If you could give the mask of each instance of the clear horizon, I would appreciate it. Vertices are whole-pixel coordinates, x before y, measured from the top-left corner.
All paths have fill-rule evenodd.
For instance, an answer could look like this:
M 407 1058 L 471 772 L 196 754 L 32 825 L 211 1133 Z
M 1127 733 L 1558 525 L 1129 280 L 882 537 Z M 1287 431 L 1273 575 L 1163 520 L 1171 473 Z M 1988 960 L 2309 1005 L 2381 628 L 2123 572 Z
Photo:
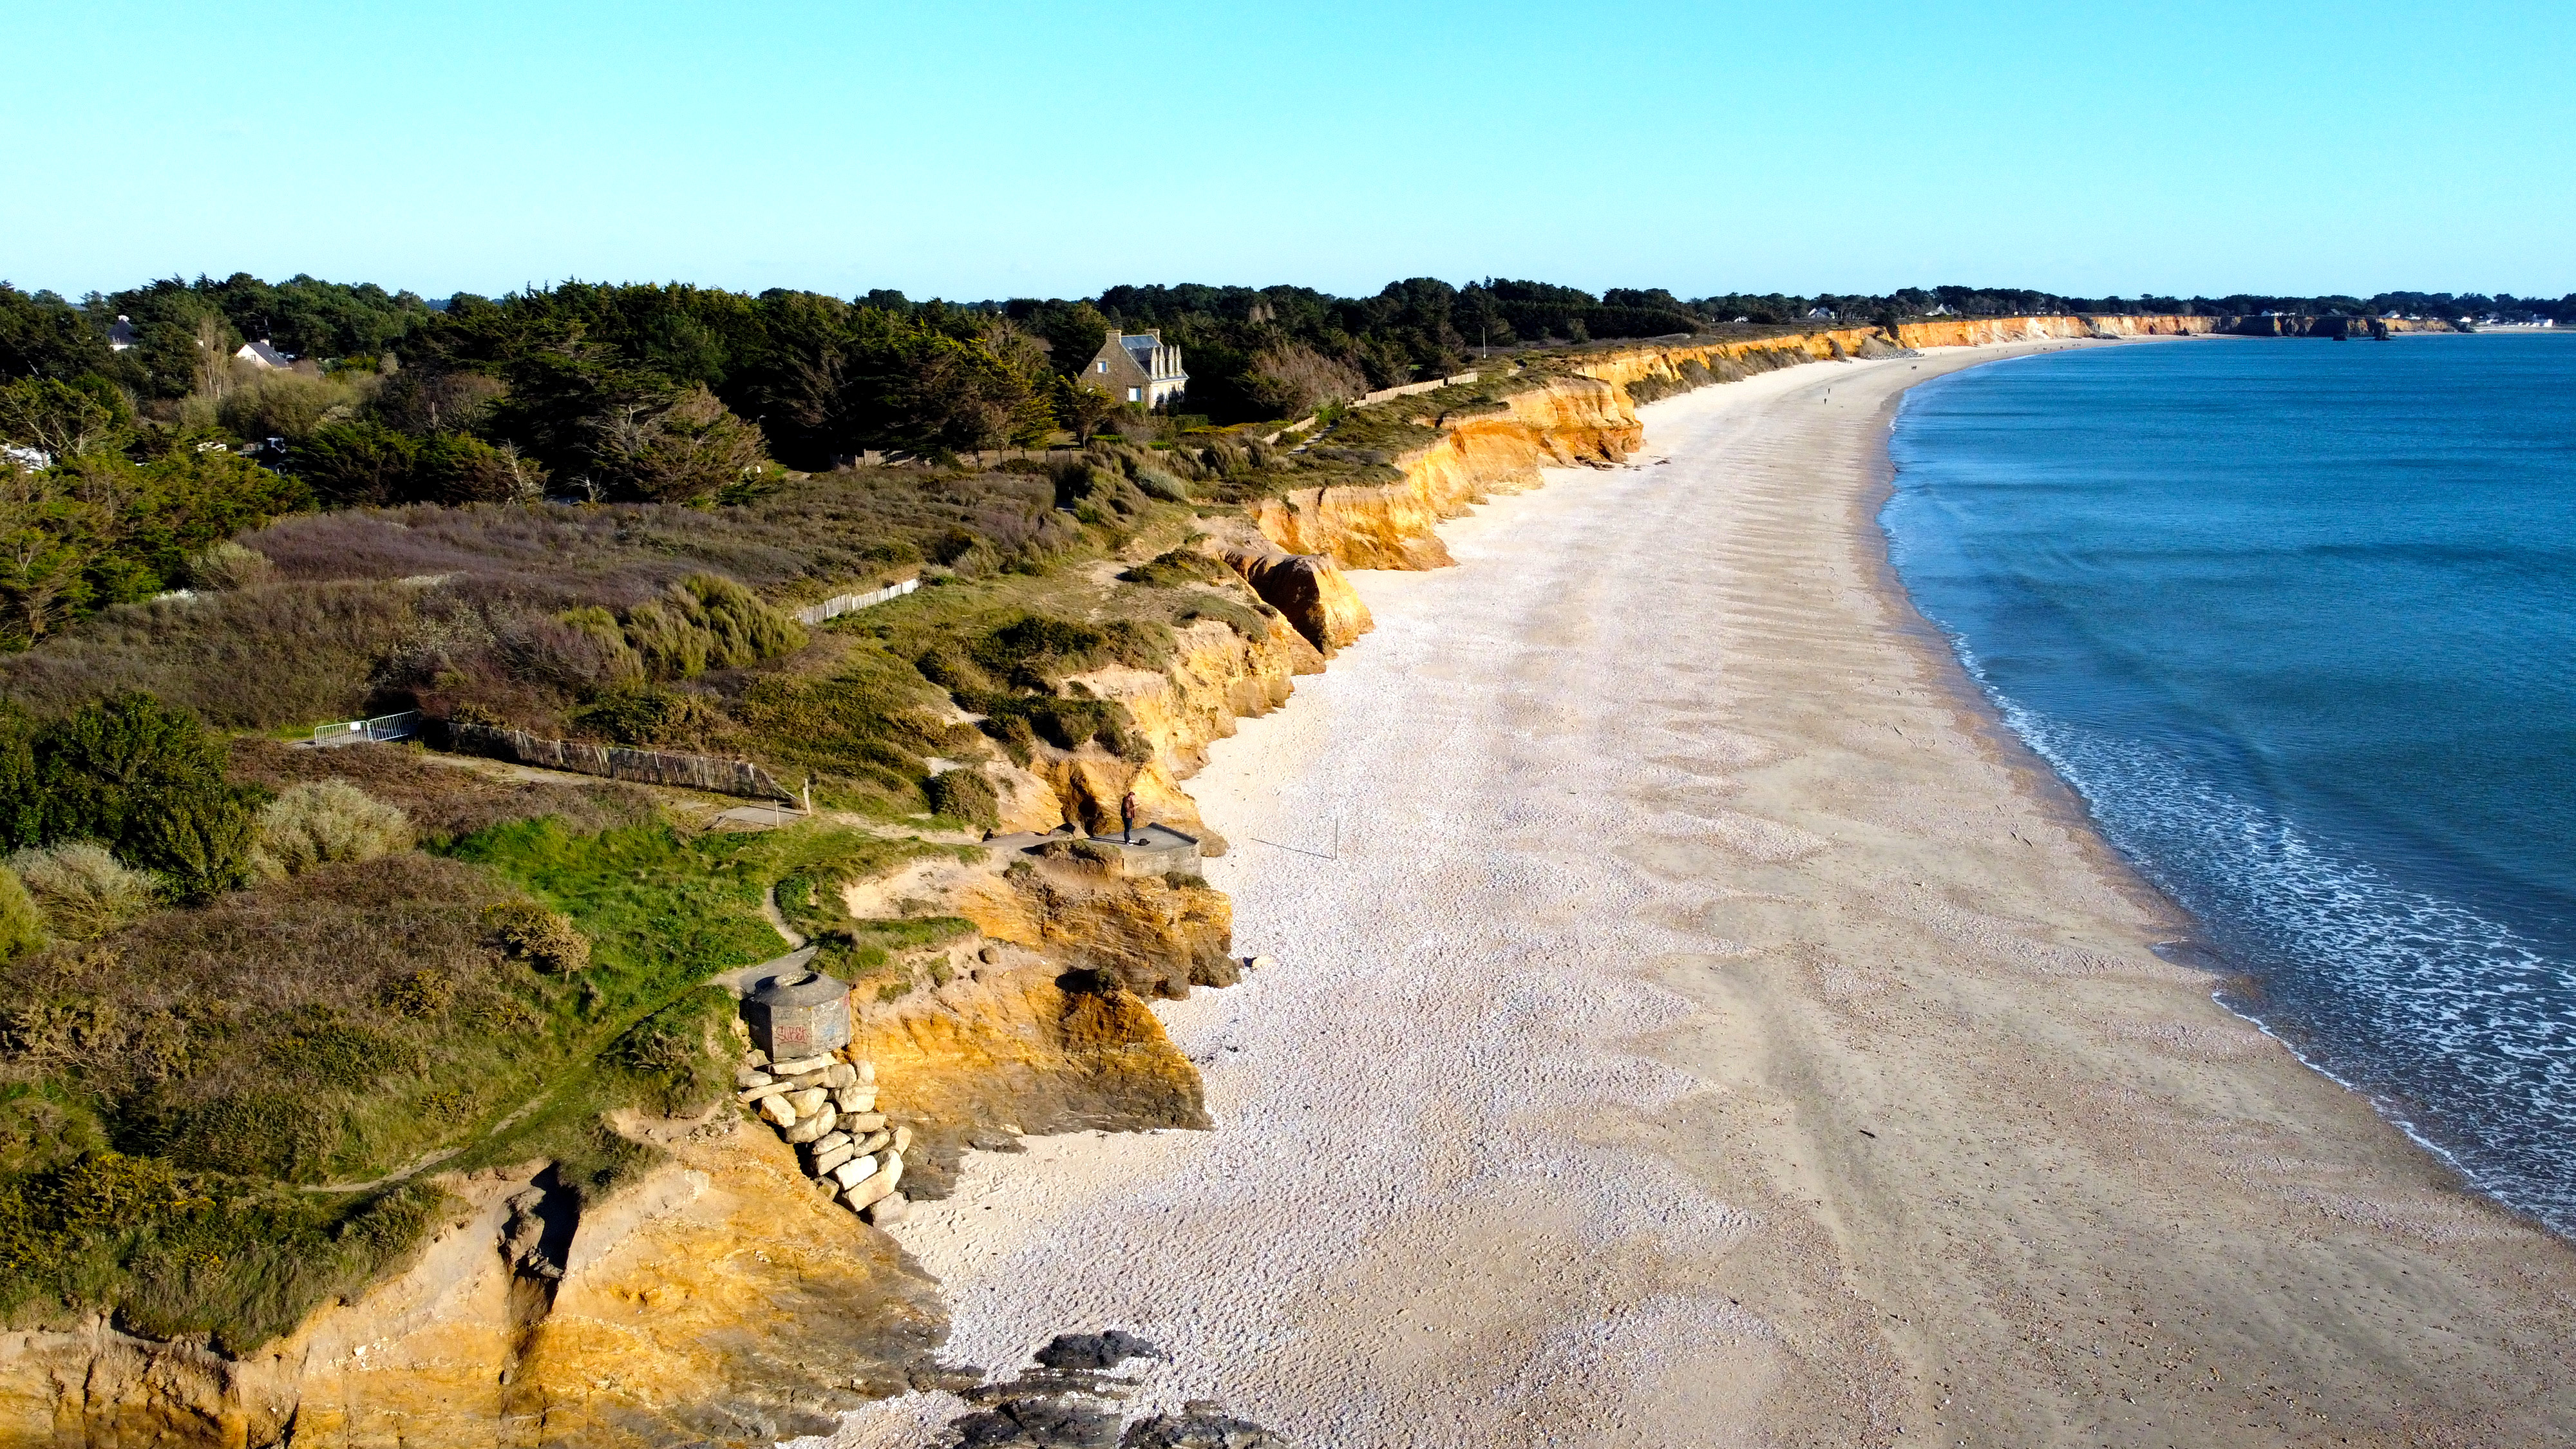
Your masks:
M 1575 285 L 1816 294 L 1960 283 L 2088 296 L 2576 291 L 2566 176 L 2576 169 L 2576 19 L 2531 7 L 2193 5 L 2140 17 L 1873 6 L 1822 13 L 1662 4 L 1498 11 L 1439 3 L 1394 13 L 1335 1 L 1257 18 L 1177 7 L 782 5 L 757 15 L 669 6 L 472 5 L 435 15 L 284 5 L 260 17 L 138 4 L 7 9 L 21 70 L 0 103 L 10 145 L 0 167 L 0 280 L 75 296 L 173 275 L 310 275 L 445 296 L 580 278 L 978 298 L 1089 295 L 1122 282 L 1292 283 L 1363 295 L 1404 276 L 1519 276 Z

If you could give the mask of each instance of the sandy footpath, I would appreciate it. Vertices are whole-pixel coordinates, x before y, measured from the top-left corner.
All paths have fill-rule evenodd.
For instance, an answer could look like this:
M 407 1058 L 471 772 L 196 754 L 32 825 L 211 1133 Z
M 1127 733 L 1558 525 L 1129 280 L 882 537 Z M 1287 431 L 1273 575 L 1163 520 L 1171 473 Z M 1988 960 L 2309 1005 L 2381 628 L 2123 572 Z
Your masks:
M 957 1194 L 896 1229 L 952 1296 L 952 1359 L 1009 1370 L 1055 1333 L 1119 1326 L 1162 1344 L 1135 1407 L 1210 1398 L 1305 1445 L 2546 1445 L 2576 1442 L 2576 1254 L 2462 1190 L 2365 1107 L 2209 1000 L 2210 983 L 2148 949 L 2179 930 L 1959 692 L 1958 670 L 1890 586 L 1876 510 L 1894 401 L 1905 385 L 2015 348 L 1783 372 L 1654 404 L 1635 466 L 1565 473 L 1445 529 L 1456 569 L 1354 576 L 1379 626 L 1277 713 L 1221 743 L 1190 790 L 1236 849 L 1210 872 L 1234 896 L 1239 948 L 1277 961 L 1238 987 L 1157 1008 L 1206 1076 L 1215 1132 L 1033 1139 L 1027 1155 L 974 1157 Z M 853 1419 L 847 1443 L 899 1442 L 932 1405 L 914 1399 Z

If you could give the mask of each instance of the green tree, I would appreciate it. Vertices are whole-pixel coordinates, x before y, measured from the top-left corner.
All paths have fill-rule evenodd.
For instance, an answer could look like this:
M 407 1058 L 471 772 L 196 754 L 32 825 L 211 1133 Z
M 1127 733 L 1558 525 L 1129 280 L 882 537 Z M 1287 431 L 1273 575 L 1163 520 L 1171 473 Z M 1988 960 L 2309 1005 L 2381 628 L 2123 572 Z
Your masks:
M 133 414 L 122 393 L 104 379 L 89 373 L 75 382 L 30 377 L 0 387 L 0 440 L 38 449 L 59 461 L 124 446 L 133 434 Z
M 415 490 L 413 475 L 419 463 L 422 443 L 412 436 L 370 421 L 352 420 L 320 426 L 290 452 L 290 465 L 319 498 L 341 506 L 382 505 L 412 500 Z
M 0 465 L 0 649 L 18 649 L 101 607 L 140 600 L 185 583 L 189 557 L 238 532 L 312 506 L 312 494 L 302 483 L 267 470 L 236 454 L 187 446 L 140 464 L 116 453 L 93 451 L 46 470 L 32 471 Z
M 1104 345 L 1109 324 L 1106 315 L 1089 302 L 1080 302 L 1053 312 L 1044 319 L 1039 330 L 1049 345 L 1050 362 L 1058 372 L 1070 376 L 1084 369 Z
M 0 281 L 0 379 L 31 376 L 61 379 L 113 370 L 115 359 L 100 331 L 83 312 L 52 292 L 25 293 Z
M 1107 392 L 1072 377 L 1059 376 L 1055 386 L 1055 414 L 1064 426 L 1075 433 L 1077 445 L 1085 444 L 1121 406 Z
M 696 385 L 662 403 L 632 402 L 617 404 L 594 420 L 593 478 L 615 495 L 657 502 L 704 502 L 770 466 L 760 431 L 729 411 L 704 385 Z
M 225 752 L 189 711 L 164 705 L 147 694 L 129 693 L 94 704 L 38 730 L 32 749 L 43 816 L 42 843 L 81 839 L 97 840 L 128 863 L 163 874 L 179 896 L 193 900 L 247 883 L 255 833 L 257 792 L 224 781 Z

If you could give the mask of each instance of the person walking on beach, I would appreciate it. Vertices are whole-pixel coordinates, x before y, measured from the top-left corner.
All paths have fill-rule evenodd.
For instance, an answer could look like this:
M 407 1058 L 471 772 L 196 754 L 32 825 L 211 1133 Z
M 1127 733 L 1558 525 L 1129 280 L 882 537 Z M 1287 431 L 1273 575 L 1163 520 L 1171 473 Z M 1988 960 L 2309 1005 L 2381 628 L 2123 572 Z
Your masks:
M 1122 843 L 1133 844 L 1133 833 L 1136 809 L 1136 798 L 1132 790 L 1124 795 L 1120 804 L 1122 824 Z

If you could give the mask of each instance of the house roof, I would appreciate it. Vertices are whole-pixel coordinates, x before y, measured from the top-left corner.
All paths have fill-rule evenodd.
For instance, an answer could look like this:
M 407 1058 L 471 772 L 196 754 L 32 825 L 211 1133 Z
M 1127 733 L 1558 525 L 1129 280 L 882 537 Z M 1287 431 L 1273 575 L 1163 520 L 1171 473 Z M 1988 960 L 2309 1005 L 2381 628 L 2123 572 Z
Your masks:
M 1122 334 L 1118 339 L 1120 345 L 1140 369 L 1156 380 L 1185 377 L 1178 365 L 1179 348 L 1163 343 L 1157 334 Z M 1158 371 L 1155 366 L 1154 352 L 1167 347 L 1172 366 L 1169 371 Z
M 235 353 L 236 357 L 263 367 L 281 369 L 288 367 L 293 361 L 292 357 L 277 350 L 268 339 L 259 339 L 247 342 Z

